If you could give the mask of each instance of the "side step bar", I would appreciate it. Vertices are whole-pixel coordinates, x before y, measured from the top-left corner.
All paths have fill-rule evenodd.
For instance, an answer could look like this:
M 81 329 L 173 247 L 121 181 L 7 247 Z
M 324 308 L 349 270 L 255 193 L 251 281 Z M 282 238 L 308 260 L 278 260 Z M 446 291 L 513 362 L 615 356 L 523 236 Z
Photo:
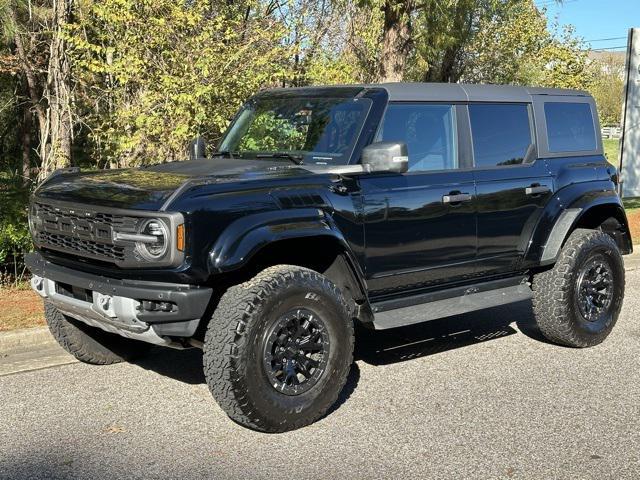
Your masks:
M 416 295 L 399 299 L 394 299 L 373 303 L 372 308 L 374 315 L 374 329 L 380 330 L 404 326 L 447 317 L 530 299 L 533 294 L 527 281 L 529 277 L 523 276 L 492 281 L 464 287 L 456 287 L 441 291 Z

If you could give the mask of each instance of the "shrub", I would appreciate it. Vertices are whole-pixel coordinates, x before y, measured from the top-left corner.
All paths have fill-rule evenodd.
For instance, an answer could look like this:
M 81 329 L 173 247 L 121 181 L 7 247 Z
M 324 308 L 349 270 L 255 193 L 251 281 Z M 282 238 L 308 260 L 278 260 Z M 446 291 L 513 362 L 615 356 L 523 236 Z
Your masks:
M 27 210 L 29 189 L 23 186 L 19 178 L 15 178 L 4 173 L 0 178 L 0 283 L 18 283 L 24 279 L 25 271 L 23 259 L 25 254 L 32 249 L 31 237 L 28 229 Z

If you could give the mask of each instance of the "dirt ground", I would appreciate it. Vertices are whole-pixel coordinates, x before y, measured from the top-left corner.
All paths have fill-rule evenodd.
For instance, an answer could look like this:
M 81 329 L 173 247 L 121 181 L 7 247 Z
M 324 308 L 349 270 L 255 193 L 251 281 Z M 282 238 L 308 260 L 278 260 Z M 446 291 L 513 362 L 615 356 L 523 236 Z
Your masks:
M 640 244 L 640 209 L 635 209 L 627 213 L 629 224 L 634 245 Z
M 34 292 L 30 289 L 22 288 L 0 288 L 0 331 L 4 331 L 22 328 L 41 326 L 45 325 L 42 299 Z

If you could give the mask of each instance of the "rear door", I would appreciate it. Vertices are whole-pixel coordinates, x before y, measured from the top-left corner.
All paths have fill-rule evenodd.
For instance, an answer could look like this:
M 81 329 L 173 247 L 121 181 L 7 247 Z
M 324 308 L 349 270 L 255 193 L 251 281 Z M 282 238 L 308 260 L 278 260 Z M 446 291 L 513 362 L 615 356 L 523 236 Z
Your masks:
M 461 105 L 434 103 L 391 103 L 387 109 L 377 140 L 406 142 L 409 155 L 409 171 L 403 174 L 389 173 L 365 175 L 360 178 L 364 204 L 366 272 L 369 289 L 375 296 L 428 286 L 473 275 L 476 249 L 475 194 L 465 107 Z
M 553 184 L 551 175 L 544 160 L 537 160 L 532 108 L 528 103 L 476 103 L 468 106 L 474 158 L 474 175 L 477 193 L 478 249 L 477 273 L 502 273 L 517 269 L 534 227 L 545 205 L 553 194 Z

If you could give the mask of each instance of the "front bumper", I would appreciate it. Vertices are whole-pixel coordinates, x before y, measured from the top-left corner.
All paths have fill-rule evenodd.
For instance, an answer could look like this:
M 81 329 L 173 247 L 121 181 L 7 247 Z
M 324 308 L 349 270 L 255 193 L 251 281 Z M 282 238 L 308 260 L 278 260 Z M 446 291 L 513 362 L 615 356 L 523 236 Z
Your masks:
M 187 285 L 114 279 L 86 273 L 56 265 L 46 260 L 38 253 L 30 253 L 25 256 L 25 263 L 33 275 L 31 282 L 32 287 L 36 292 L 66 315 L 90 325 L 122 336 L 160 345 L 172 346 L 176 344 L 175 337 L 192 337 L 204 315 L 212 295 L 212 288 Z

